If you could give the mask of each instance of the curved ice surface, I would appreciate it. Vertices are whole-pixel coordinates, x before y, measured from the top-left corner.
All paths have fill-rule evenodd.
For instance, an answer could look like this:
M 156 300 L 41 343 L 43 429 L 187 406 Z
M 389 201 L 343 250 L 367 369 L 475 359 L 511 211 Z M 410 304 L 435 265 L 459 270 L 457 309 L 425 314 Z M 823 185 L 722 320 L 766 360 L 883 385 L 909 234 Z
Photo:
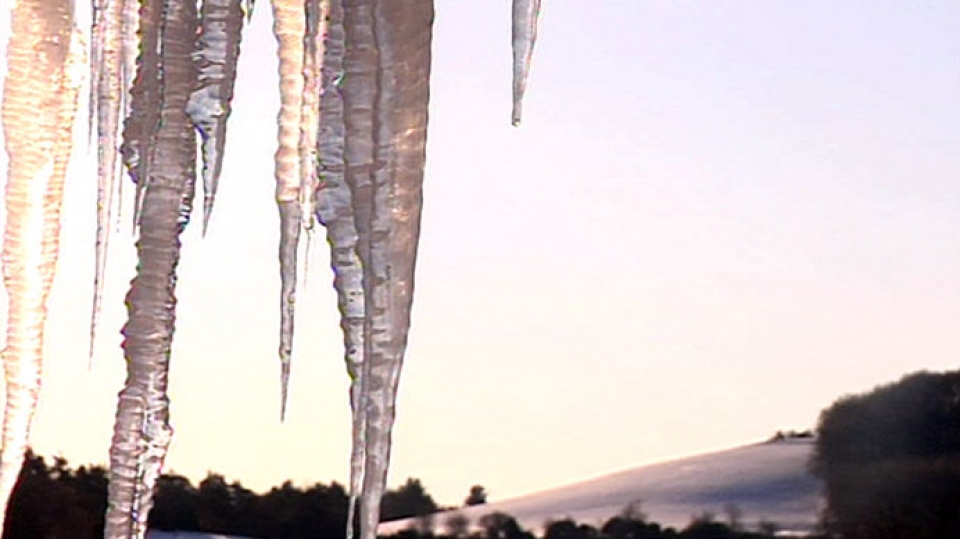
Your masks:
M 180 236 L 190 216 L 195 185 L 196 134 L 185 108 L 198 78 L 192 56 L 198 23 L 195 2 L 191 0 L 167 0 L 162 7 L 151 1 L 144 3 L 143 26 L 148 29 L 134 92 L 134 117 L 140 120 L 153 117 L 157 122 L 140 124 L 129 122 L 125 146 L 141 152 L 130 168 L 138 177 L 139 227 L 137 272 L 127 295 L 128 320 L 123 329 L 127 376 L 124 387 L 120 394 L 110 454 L 110 477 L 106 518 L 105 539 L 142 538 L 146 531 L 147 518 L 153 502 L 153 492 L 172 436 L 167 388 L 170 353 L 175 325 L 176 271 L 180 254 Z M 153 92 L 156 99 L 138 101 Z M 153 43 L 161 45 L 157 56 Z

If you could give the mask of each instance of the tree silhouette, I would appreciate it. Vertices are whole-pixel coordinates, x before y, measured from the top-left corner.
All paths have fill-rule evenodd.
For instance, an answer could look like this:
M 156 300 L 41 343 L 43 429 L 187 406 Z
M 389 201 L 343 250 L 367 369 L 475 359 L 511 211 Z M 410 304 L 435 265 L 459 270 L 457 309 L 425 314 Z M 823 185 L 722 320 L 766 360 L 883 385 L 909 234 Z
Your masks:
M 149 526 L 156 529 L 171 531 L 201 531 L 201 527 L 196 512 L 199 501 L 198 493 L 188 479 L 177 475 L 164 475 L 158 481 L 154 508 L 151 512 L 149 519 Z
M 473 485 L 470 489 L 468 496 L 464 502 L 464 506 L 472 506 L 484 504 L 487 502 L 487 493 L 485 489 L 482 485 Z
M 593 539 L 598 537 L 598 530 L 586 524 L 580 524 L 570 519 L 555 521 L 548 524 L 544 532 L 543 539 Z
M 478 523 L 483 532 L 482 538 L 486 539 L 533 539 L 533 535 L 522 529 L 514 517 L 501 512 L 494 512 L 483 516 L 479 519 Z
M 811 462 L 812 470 L 824 480 L 826 489 L 825 528 L 851 539 L 883 537 L 921 539 L 927 538 L 960 537 L 960 370 L 943 373 L 923 372 L 907 376 L 896 383 L 879 387 L 867 394 L 843 397 L 821 414 L 816 445 Z
M 53 466 L 48 466 L 45 459 L 28 450 L 20 474 L 17 487 L 8 507 L 7 522 L 3 535 L 4 539 L 70 538 L 102 537 L 103 519 L 106 503 L 106 474 L 103 468 L 81 468 L 75 472 L 70 469 L 66 460 L 59 457 L 54 458 Z
M 419 479 L 409 478 L 404 484 L 396 489 L 387 491 L 382 499 L 381 521 L 385 521 L 425 515 L 437 512 L 438 506 L 423 486 Z

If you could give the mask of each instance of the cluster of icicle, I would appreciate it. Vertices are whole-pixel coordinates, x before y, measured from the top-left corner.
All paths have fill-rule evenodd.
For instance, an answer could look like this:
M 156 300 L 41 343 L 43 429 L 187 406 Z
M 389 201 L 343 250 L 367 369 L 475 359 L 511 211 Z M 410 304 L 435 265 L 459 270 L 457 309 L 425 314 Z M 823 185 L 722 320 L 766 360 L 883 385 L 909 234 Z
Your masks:
M 361 538 L 374 538 L 388 468 L 396 392 L 409 326 L 422 197 L 433 16 L 433 0 L 273 0 L 274 30 L 279 45 L 281 102 L 275 180 L 281 227 L 281 418 L 285 410 L 292 346 L 298 246 L 302 228 L 309 238 L 317 220 L 326 227 L 341 318 L 353 416 L 348 538 L 353 538 L 357 511 Z M 128 378 L 120 394 L 110 457 L 110 479 L 105 538 L 144 537 L 153 492 L 171 438 L 166 380 L 175 321 L 175 288 L 181 233 L 189 222 L 195 193 L 197 144 L 202 157 L 203 227 L 207 229 L 220 176 L 244 19 L 250 20 L 253 0 L 93 0 L 93 27 L 90 37 L 90 117 L 99 150 L 95 288 L 91 326 L 91 354 L 101 305 L 109 233 L 118 214 L 121 162 L 136 186 L 134 216 L 139 262 L 127 296 L 128 320 L 123 329 Z M 82 34 L 75 28 L 73 0 L 17 0 L 14 4 L 2 117 L 9 163 L 6 194 L 7 218 L 2 255 L 4 281 L 10 302 L 4 362 L 6 389 L 0 471 L 0 520 L 20 469 L 40 386 L 46 301 L 57 257 L 62 189 L 85 62 Z M 514 125 L 520 122 L 520 109 L 535 33 L 540 0 L 514 0 Z

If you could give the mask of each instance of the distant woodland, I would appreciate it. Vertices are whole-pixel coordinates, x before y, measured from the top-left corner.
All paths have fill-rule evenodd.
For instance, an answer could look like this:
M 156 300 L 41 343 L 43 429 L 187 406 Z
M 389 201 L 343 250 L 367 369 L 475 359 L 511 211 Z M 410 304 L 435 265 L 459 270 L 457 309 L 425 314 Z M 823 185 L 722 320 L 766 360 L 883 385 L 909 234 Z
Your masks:
M 863 394 L 844 396 L 821 413 L 810 468 L 824 482 L 826 507 L 822 517 L 823 536 L 850 539 L 960 539 L 960 370 L 943 373 L 917 373 Z M 348 500 L 344 487 L 336 483 L 299 487 L 287 482 L 264 493 L 255 492 L 212 472 L 196 485 L 183 476 L 163 475 L 159 482 L 149 526 L 158 530 L 207 532 L 256 538 L 343 538 Z M 8 511 L 5 539 L 77 539 L 102 537 L 107 488 L 107 471 L 100 466 L 71 467 L 64 458 L 46 459 L 29 451 Z M 450 507 L 439 507 L 418 479 L 408 479 L 403 485 L 384 494 L 382 520 L 415 517 L 416 526 L 393 536 L 397 539 L 533 539 L 510 515 L 493 512 L 472 523 L 456 512 L 434 515 Z M 563 519 L 545 527 L 543 539 L 753 539 L 775 535 L 776 523 L 762 523 L 759 529 L 745 531 L 735 507 L 729 507 L 724 515 L 696 514 L 682 531 L 663 527 L 648 520 L 639 506 L 626 508 L 599 528 Z M 475 484 L 466 494 L 464 506 L 485 503 L 487 495 L 483 487 Z

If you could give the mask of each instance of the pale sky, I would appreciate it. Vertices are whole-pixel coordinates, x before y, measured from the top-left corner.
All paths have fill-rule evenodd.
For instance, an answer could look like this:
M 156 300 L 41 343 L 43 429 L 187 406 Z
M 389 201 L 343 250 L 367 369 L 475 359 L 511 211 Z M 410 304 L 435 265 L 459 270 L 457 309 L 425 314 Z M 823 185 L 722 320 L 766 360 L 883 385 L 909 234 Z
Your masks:
M 844 393 L 864 390 L 918 369 L 956 369 L 960 353 L 960 5 L 954 2 L 844 1 L 545 1 L 522 128 L 510 127 L 510 9 L 508 0 L 438 0 L 422 236 L 411 335 L 401 386 L 390 484 L 417 476 L 440 503 L 459 504 L 477 482 L 497 500 L 643 463 L 763 440 L 779 429 L 813 428 L 819 411 Z M 170 391 L 175 435 L 166 468 L 198 480 L 212 469 L 259 491 L 291 478 L 298 485 L 347 479 L 350 413 L 340 334 L 325 241 L 312 245 L 309 285 L 298 296 L 297 338 L 287 422 L 279 424 L 277 209 L 272 199 L 277 80 L 268 4 L 262 2 L 246 34 L 221 186 L 209 234 L 201 239 L 199 212 L 185 235 Z M 102 328 L 92 372 L 87 370 L 88 318 L 92 288 L 96 180 L 82 146 L 65 201 L 63 245 L 48 326 L 46 379 L 31 441 L 41 455 L 62 454 L 75 465 L 107 461 L 116 397 L 125 375 L 119 333 L 126 316 L 123 300 L 134 266 L 128 204 L 115 242 Z

